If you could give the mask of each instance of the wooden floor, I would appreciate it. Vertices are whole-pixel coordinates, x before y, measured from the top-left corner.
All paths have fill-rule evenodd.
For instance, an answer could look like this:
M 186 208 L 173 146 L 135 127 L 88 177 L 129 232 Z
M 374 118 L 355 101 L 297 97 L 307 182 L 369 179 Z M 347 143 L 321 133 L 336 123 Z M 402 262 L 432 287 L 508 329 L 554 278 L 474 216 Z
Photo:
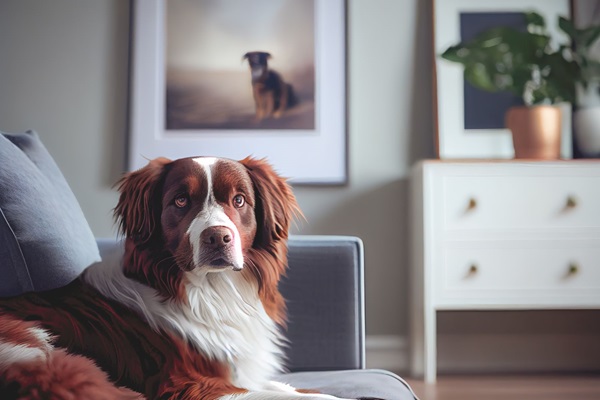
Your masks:
M 525 375 L 521 376 L 440 376 L 435 384 L 426 384 L 422 381 L 411 379 L 406 379 L 421 400 L 600 400 L 600 375 L 563 376 L 547 375 Z

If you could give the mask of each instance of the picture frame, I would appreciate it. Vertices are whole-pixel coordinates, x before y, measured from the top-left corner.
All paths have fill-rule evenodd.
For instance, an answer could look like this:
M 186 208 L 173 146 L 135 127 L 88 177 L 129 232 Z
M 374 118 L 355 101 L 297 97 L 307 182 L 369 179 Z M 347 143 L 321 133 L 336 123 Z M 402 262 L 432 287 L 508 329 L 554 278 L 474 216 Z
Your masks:
M 232 29 L 227 32 L 212 31 L 210 37 L 194 36 L 185 32 L 171 34 L 170 27 L 185 26 L 185 21 L 168 24 L 168 19 L 181 14 L 188 21 L 198 11 L 199 23 L 187 26 L 200 26 L 203 13 L 213 12 L 210 21 L 227 14 L 227 9 L 215 11 L 207 7 L 226 7 L 228 3 L 232 11 L 240 12 L 236 5 L 260 7 L 280 7 L 267 13 L 281 18 L 283 5 L 295 0 L 230 0 L 219 2 L 202 0 L 186 1 L 197 10 L 176 14 L 172 9 L 177 3 L 170 0 L 136 0 L 133 7 L 130 106 L 130 131 L 128 147 L 128 169 L 134 170 L 144 166 L 148 160 L 160 156 L 173 159 L 192 156 L 214 156 L 239 160 L 246 157 L 265 158 L 272 164 L 277 172 L 294 184 L 327 185 L 342 185 L 347 183 L 346 22 L 346 0 L 315 0 L 302 2 L 314 9 L 313 19 L 302 36 L 314 37 L 312 98 L 308 101 L 299 99 L 304 108 L 295 115 L 306 111 L 309 128 L 292 126 L 285 110 L 279 120 L 273 114 L 259 118 L 259 103 L 252 97 L 254 86 L 248 66 L 250 61 L 241 50 L 248 39 L 247 52 L 258 50 L 271 53 L 271 48 L 255 48 L 259 40 L 249 41 L 248 37 L 254 28 L 244 32 L 238 25 L 216 24 L 221 29 Z M 205 111 L 206 120 L 194 121 L 199 127 L 174 124 L 171 119 L 172 111 L 178 104 L 169 91 L 172 77 L 171 66 L 174 60 L 195 59 L 199 65 L 225 59 L 231 75 L 239 82 L 230 98 L 232 102 L 243 105 L 243 111 L 239 111 L 234 124 L 224 128 L 218 124 L 211 127 L 210 112 L 204 109 L 216 106 L 207 99 L 197 100 L 194 117 Z M 281 52 L 291 46 L 276 42 L 281 35 L 272 34 L 268 42 L 280 51 L 269 60 L 269 69 L 282 64 Z M 206 97 L 214 92 L 197 89 L 197 97 Z M 240 21 L 253 19 L 246 16 L 231 15 Z M 285 84 L 290 75 L 278 70 Z M 278 30 L 286 27 L 285 22 L 277 21 Z M 232 84 L 231 78 L 225 80 L 230 93 Z M 214 78 L 208 78 L 208 83 L 218 86 Z M 191 90 L 192 84 L 178 86 Z M 231 46 L 230 40 L 237 40 L 236 46 Z M 229 102 L 224 101 L 221 108 L 228 107 Z M 276 96 L 275 105 L 282 104 Z M 198 42 L 204 43 L 205 48 L 200 48 Z M 202 78 L 202 73 L 198 72 L 195 77 Z M 297 1 L 290 6 L 299 7 Z M 238 97 L 246 98 L 245 104 Z M 312 104 L 312 115 L 308 112 Z
M 461 42 L 461 34 L 469 30 L 474 31 L 475 27 L 461 26 L 461 19 L 467 23 L 471 16 L 491 17 L 493 22 L 496 16 L 503 18 L 534 10 L 545 18 L 549 33 L 555 44 L 569 41 L 568 37 L 559 29 L 557 21 L 559 15 L 570 16 L 569 0 L 505 0 L 501 1 L 477 0 L 433 0 L 434 104 L 436 126 L 435 139 L 437 157 L 441 159 L 510 159 L 514 157 L 514 150 L 510 131 L 504 127 L 502 107 L 508 107 L 515 99 L 504 93 L 487 93 L 473 87 L 464 81 L 464 70 L 462 65 L 442 59 L 440 55 L 450 46 Z M 561 158 L 572 158 L 571 115 L 571 104 L 561 104 L 562 117 Z M 476 110 L 484 106 L 485 113 Z M 485 28 L 491 27 L 487 19 Z M 481 102 L 479 95 L 486 98 Z

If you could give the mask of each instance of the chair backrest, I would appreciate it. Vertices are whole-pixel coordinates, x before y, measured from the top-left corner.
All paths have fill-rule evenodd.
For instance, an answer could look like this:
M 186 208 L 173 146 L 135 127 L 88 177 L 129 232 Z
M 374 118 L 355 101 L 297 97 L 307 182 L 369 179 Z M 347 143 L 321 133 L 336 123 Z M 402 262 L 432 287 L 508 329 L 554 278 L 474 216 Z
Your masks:
M 364 290 L 363 277 L 364 259 L 362 242 L 359 238 L 346 236 L 308 236 L 292 236 L 289 241 L 289 267 L 287 275 L 280 284 L 280 289 L 287 301 L 288 311 L 288 325 L 287 336 L 291 342 L 288 351 L 288 366 L 291 371 L 336 370 L 345 369 L 363 369 L 365 364 L 364 345 Z

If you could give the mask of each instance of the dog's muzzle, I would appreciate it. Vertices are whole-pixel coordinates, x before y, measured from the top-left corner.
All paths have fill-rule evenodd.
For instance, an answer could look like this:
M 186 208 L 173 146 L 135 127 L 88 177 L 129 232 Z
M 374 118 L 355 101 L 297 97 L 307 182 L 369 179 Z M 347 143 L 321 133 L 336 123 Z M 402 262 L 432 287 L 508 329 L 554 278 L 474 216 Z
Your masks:
M 230 267 L 235 271 L 239 271 L 243 269 L 243 264 L 236 260 L 234 245 L 234 234 L 231 229 L 225 226 L 213 226 L 205 229 L 201 234 L 200 239 L 203 251 L 208 257 L 207 265 L 219 269 Z
M 263 67 L 253 67 L 251 71 L 251 75 L 253 80 L 259 79 L 262 76 L 264 71 Z

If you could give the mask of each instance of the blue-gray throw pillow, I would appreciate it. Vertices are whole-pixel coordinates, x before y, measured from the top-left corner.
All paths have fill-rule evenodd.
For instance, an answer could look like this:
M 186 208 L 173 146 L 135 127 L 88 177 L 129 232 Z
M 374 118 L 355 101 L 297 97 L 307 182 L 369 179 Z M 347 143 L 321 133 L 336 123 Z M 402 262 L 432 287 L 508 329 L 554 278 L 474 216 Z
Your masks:
M 84 269 L 100 259 L 96 242 L 92 232 L 74 195 L 59 169 L 35 132 L 29 131 L 22 134 L 10 134 L 0 132 L 0 297 L 17 295 L 29 291 L 41 291 L 53 289 L 66 285 L 78 277 Z

